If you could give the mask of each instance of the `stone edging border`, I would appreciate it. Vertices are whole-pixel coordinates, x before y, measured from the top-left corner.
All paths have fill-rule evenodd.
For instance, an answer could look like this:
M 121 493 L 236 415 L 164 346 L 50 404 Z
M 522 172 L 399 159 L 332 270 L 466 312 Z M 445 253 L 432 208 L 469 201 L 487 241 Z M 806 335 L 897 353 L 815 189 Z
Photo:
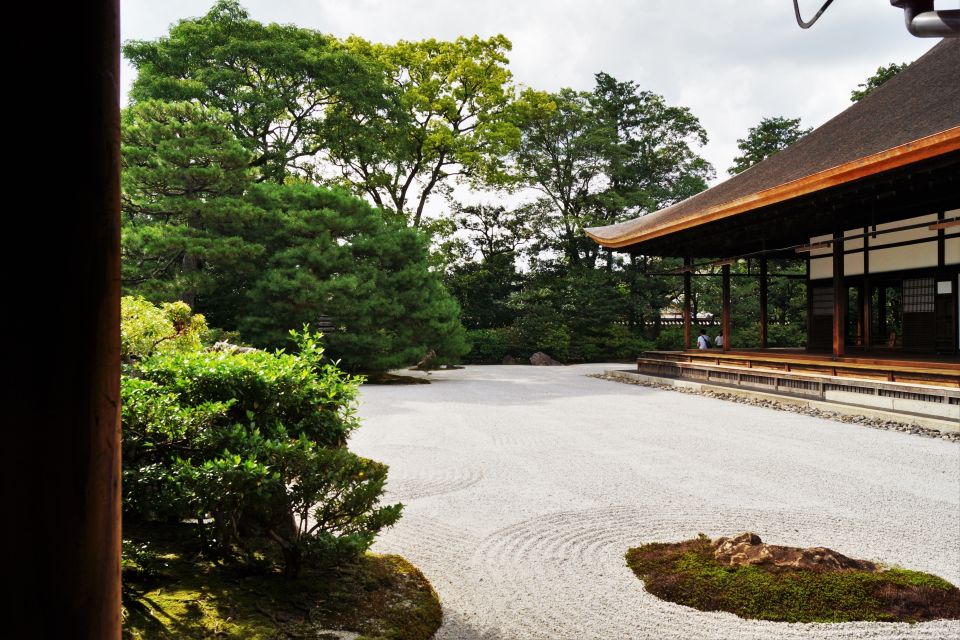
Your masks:
M 768 394 L 750 394 L 738 389 L 736 394 L 704 387 L 702 384 L 685 381 L 683 385 L 673 384 L 673 379 L 666 379 L 662 382 L 651 376 L 630 372 L 609 370 L 601 374 L 588 374 L 588 377 L 683 393 L 690 393 L 745 404 L 805 415 L 884 430 L 898 431 L 915 435 L 940 439 L 960 444 L 960 431 L 943 431 L 916 423 L 909 423 L 876 416 L 870 416 L 856 413 L 856 408 L 851 407 L 851 413 L 825 410 L 810 406 L 810 401 L 796 401 L 792 398 L 785 398 L 781 401 L 770 398 Z M 864 413 L 877 413 L 865 409 Z

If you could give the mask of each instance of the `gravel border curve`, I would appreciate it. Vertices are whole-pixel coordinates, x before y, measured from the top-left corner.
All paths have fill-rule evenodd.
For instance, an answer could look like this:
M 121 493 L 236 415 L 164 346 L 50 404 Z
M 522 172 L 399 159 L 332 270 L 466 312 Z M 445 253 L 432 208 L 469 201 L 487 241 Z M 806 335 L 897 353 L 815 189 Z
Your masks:
M 688 394 L 692 394 L 745 404 L 852 424 L 857 424 L 876 429 L 904 432 L 909 434 L 945 440 L 960 444 L 960 432 L 945 432 L 915 424 L 864 416 L 850 415 L 766 399 L 746 397 L 738 394 L 717 392 L 712 390 L 701 390 L 635 379 L 628 379 L 603 373 L 601 374 L 587 374 L 587 376 L 604 380 Z

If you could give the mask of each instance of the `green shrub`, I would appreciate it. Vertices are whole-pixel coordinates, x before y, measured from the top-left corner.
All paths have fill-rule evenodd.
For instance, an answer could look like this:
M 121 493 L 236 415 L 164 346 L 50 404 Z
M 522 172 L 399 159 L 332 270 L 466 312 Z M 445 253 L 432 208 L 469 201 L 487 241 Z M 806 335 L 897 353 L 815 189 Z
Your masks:
M 360 378 L 347 375 L 325 360 L 316 334 L 294 334 L 300 352 L 194 353 L 156 353 L 143 361 L 136 375 L 122 380 L 124 445 L 123 480 L 125 517 L 140 521 L 196 519 L 206 549 L 219 557 L 279 551 L 289 576 L 298 574 L 303 562 L 344 562 L 366 551 L 378 531 L 399 519 L 401 505 L 379 506 L 387 471 L 384 465 L 360 458 L 343 448 L 349 433 L 358 426 L 354 405 Z
M 506 355 L 511 355 L 515 357 L 523 350 L 520 346 L 512 329 L 508 327 L 487 329 L 475 329 L 467 332 L 467 338 L 471 346 L 470 350 L 464 358 L 466 362 L 476 364 L 500 364 Z
M 207 325 L 204 316 L 199 314 L 192 314 L 189 306 L 182 302 L 163 303 L 158 306 L 139 296 L 126 296 L 121 299 L 121 358 L 126 362 L 147 357 L 155 352 L 192 352 L 198 350 L 207 331 Z
M 795 322 L 794 324 L 768 324 L 768 347 L 804 347 L 806 342 L 806 327 Z M 758 323 L 734 330 L 732 344 L 734 348 L 758 348 L 760 344 L 760 333 Z
M 353 409 L 360 378 L 348 375 L 324 359 L 324 351 L 319 342 L 320 335 L 297 334 L 299 353 L 255 351 L 243 353 L 209 352 L 177 353 L 159 353 L 143 362 L 139 369 L 142 379 L 154 382 L 166 390 L 177 395 L 181 404 L 190 407 L 198 407 L 210 402 L 230 403 L 228 417 L 232 423 L 256 424 L 268 438 L 275 437 L 278 426 L 295 435 L 302 434 L 324 446 L 343 446 L 351 431 L 359 425 Z
M 630 360 L 637 357 L 642 351 L 654 349 L 655 344 L 636 335 L 627 325 L 616 324 L 599 327 L 588 333 L 573 337 L 568 354 L 568 361 L 581 362 L 589 362 Z

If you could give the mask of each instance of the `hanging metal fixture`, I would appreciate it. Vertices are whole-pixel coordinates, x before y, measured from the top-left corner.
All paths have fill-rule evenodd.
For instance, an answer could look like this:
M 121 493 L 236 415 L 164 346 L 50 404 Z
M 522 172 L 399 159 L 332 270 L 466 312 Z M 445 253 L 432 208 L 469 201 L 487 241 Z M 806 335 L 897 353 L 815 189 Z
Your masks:
M 960 37 L 960 9 L 938 10 L 934 9 L 934 0 L 889 0 L 892 6 L 903 9 L 907 31 L 917 37 L 934 37 L 938 38 L 953 37 Z M 793 0 L 795 15 L 798 25 L 804 29 L 810 28 L 821 16 L 834 0 L 826 0 L 810 21 L 804 21 L 800 13 L 799 0 Z

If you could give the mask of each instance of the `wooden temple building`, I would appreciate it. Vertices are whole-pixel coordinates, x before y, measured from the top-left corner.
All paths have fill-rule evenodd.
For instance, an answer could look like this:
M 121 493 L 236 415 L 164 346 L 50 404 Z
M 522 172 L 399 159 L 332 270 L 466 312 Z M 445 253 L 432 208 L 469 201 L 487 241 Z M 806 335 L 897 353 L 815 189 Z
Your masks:
M 665 209 L 620 224 L 586 229 L 587 235 L 606 248 L 640 255 L 684 258 L 684 352 L 646 352 L 638 363 L 645 372 L 703 378 L 706 367 L 725 380 L 743 380 L 745 369 L 764 369 L 783 373 L 769 376 L 758 387 L 824 390 L 824 380 L 803 377 L 813 375 L 865 381 L 861 384 L 826 381 L 851 393 L 924 395 L 897 385 L 922 385 L 941 402 L 960 410 L 960 227 L 960 39 L 945 39 L 891 80 L 791 146 L 722 183 Z M 767 262 L 785 259 L 805 259 L 807 292 L 806 345 L 805 349 L 767 349 Z M 691 350 L 691 273 L 708 266 L 722 266 L 722 324 L 725 343 L 721 349 Z M 731 343 L 730 265 L 746 257 L 759 263 L 760 349 L 743 349 Z M 941 395 L 934 387 L 955 390 Z

